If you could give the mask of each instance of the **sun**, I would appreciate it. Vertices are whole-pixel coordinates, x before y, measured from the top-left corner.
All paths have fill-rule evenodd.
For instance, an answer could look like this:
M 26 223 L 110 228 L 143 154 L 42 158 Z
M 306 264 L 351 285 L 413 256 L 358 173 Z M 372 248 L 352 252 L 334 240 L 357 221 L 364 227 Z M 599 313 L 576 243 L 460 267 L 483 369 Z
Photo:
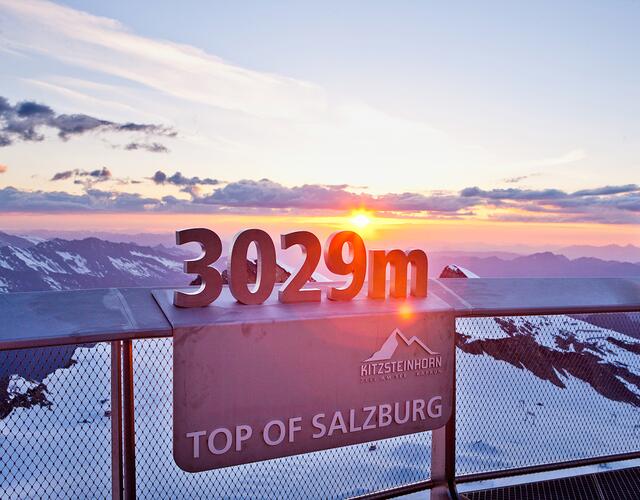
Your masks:
M 366 228 L 372 221 L 371 216 L 364 212 L 360 211 L 358 212 L 354 212 L 350 220 L 351 224 L 361 229 Z

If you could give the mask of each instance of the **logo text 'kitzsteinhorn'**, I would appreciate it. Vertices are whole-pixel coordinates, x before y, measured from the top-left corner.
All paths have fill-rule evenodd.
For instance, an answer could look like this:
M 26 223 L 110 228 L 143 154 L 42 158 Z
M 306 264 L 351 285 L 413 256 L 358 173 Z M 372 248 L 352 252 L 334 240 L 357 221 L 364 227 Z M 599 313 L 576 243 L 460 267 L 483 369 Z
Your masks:
M 387 380 L 405 378 L 407 374 L 412 372 L 419 376 L 439 373 L 442 363 L 441 354 L 430 349 L 419 339 L 415 336 L 408 338 L 396 327 L 378 351 L 361 363 L 360 377 L 368 381 Z

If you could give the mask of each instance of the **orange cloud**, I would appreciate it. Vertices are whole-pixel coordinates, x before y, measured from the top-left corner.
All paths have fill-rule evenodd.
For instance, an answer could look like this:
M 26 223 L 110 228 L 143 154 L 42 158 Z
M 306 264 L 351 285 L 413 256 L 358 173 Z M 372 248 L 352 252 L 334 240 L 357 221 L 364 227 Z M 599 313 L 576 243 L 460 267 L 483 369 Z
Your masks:
M 8 169 L 8 167 L 6 165 L 0 164 L 0 173 L 3 173 L 7 171 Z

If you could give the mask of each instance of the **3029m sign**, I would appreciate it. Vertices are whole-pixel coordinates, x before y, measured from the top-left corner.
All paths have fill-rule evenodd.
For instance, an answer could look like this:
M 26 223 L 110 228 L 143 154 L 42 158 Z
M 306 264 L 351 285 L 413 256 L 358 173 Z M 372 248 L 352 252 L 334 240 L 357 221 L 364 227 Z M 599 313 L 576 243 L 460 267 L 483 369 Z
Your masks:
M 324 244 L 324 260 L 328 270 L 334 274 L 351 277 L 347 285 L 341 288 L 331 287 L 326 291 L 328 300 L 347 301 L 357 296 L 368 276 L 368 298 L 383 299 L 387 296 L 386 284 L 387 268 L 390 267 L 390 297 L 405 298 L 407 294 L 407 286 L 410 279 L 410 295 L 417 297 L 427 297 L 428 258 L 423 250 L 366 250 L 364 240 L 354 231 L 340 231 L 332 234 Z M 237 301 L 244 304 L 261 304 L 272 294 L 276 278 L 276 252 L 274 242 L 265 231 L 258 229 L 248 229 L 240 232 L 234 237 L 228 262 L 228 279 L 230 291 Z M 174 291 L 174 306 L 187 308 L 207 306 L 217 299 L 222 290 L 222 275 L 212 266 L 222 255 L 222 243 L 220 237 L 214 232 L 204 227 L 176 231 L 176 243 L 180 245 L 193 242 L 200 244 L 204 253 L 198 258 L 184 261 L 184 269 L 186 273 L 199 275 L 202 283 L 200 289 L 194 292 Z M 321 302 L 321 289 L 303 288 L 316 269 L 323 252 L 319 239 L 310 231 L 296 231 L 279 236 L 281 249 L 287 249 L 295 245 L 300 245 L 305 256 L 302 266 L 288 278 L 278 292 L 279 301 L 284 303 Z M 249 248 L 253 242 L 257 251 L 257 275 L 255 285 L 250 286 L 246 262 Z M 345 258 L 345 245 L 348 251 Z

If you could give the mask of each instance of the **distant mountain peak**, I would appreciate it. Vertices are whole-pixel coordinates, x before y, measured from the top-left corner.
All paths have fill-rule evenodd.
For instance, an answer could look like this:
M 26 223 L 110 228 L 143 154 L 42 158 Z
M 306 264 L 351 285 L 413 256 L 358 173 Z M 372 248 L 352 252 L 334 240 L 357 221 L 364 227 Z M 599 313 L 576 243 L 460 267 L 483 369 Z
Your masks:
M 450 264 L 445 267 L 442 271 L 439 278 L 479 278 L 479 276 L 467 269 L 458 265 Z

